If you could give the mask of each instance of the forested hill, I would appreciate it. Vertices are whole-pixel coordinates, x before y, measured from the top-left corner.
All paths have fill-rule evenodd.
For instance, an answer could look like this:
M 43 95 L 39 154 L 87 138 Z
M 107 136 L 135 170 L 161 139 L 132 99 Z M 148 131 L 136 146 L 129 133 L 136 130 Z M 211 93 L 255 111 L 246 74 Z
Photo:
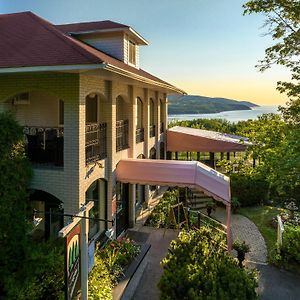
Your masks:
M 230 99 L 222 98 L 214 98 L 201 96 L 187 95 L 182 96 L 178 95 L 171 95 L 167 97 L 169 102 L 168 114 L 186 114 L 209 113 L 216 113 L 224 111 L 243 110 L 251 110 L 252 107 L 256 107 L 257 105 L 253 103 L 245 101 L 239 101 Z

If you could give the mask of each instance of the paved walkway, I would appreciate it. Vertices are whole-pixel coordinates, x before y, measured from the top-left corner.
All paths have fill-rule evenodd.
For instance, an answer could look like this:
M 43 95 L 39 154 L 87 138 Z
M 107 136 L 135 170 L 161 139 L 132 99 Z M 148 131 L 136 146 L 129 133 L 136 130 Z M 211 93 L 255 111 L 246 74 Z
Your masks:
M 250 246 L 250 252 L 246 254 L 246 260 L 255 262 L 260 263 L 266 263 L 267 257 L 267 248 L 264 239 L 255 224 L 247 218 L 241 215 L 235 214 L 231 214 L 231 228 L 233 241 L 237 240 L 244 241 Z M 212 216 L 224 224 L 226 224 L 225 210 L 220 208 L 216 208 L 218 209 L 212 213 Z
M 133 300 L 159 300 L 159 290 L 157 286 L 158 283 L 163 271 L 162 267 L 160 266 L 160 262 L 166 255 L 168 251 L 169 245 L 172 240 L 177 238 L 178 234 L 178 230 L 166 229 L 157 229 L 149 227 L 142 227 L 139 229 L 139 233 L 148 234 L 148 238 L 146 242 L 152 246 L 149 252 L 149 261 L 138 287 L 134 295 Z

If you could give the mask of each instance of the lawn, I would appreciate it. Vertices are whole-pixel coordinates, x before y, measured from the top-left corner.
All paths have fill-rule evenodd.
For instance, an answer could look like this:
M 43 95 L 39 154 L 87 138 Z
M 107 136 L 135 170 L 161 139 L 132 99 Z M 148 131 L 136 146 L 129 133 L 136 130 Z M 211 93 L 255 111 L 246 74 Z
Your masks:
M 273 217 L 277 216 L 277 215 L 284 210 L 279 208 L 268 206 L 257 206 L 253 207 L 249 207 L 241 208 L 238 211 L 239 214 L 243 215 L 248 218 L 255 223 L 265 240 L 267 247 L 268 251 L 268 255 L 270 255 L 271 251 L 275 248 L 276 244 L 277 236 L 277 229 L 272 226 L 271 222 Z

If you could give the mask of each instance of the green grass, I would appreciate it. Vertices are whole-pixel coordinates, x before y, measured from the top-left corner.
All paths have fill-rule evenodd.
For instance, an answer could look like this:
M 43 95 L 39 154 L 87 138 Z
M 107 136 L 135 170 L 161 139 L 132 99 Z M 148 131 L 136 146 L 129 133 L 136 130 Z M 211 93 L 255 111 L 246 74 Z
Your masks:
M 277 216 L 284 209 L 281 209 L 269 206 L 257 206 L 255 207 L 247 207 L 238 209 L 238 213 L 248 218 L 255 223 L 265 240 L 268 252 L 269 256 L 274 248 L 275 248 L 277 239 L 277 229 L 272 226 L 271 222 L 273 217 Z

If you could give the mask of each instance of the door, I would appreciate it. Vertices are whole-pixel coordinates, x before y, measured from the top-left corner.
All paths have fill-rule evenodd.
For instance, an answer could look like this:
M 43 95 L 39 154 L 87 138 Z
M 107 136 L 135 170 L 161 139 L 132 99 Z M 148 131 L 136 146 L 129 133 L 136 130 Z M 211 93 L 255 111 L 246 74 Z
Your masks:
M 116 194 L 117 200 L 117 204 L 116 225 L 116 235 L 119 236 L 122 232 L 128 228 L 129 220 L 128 201 L 129 203 L 129 184 L 119 183 L 117 183 Z

